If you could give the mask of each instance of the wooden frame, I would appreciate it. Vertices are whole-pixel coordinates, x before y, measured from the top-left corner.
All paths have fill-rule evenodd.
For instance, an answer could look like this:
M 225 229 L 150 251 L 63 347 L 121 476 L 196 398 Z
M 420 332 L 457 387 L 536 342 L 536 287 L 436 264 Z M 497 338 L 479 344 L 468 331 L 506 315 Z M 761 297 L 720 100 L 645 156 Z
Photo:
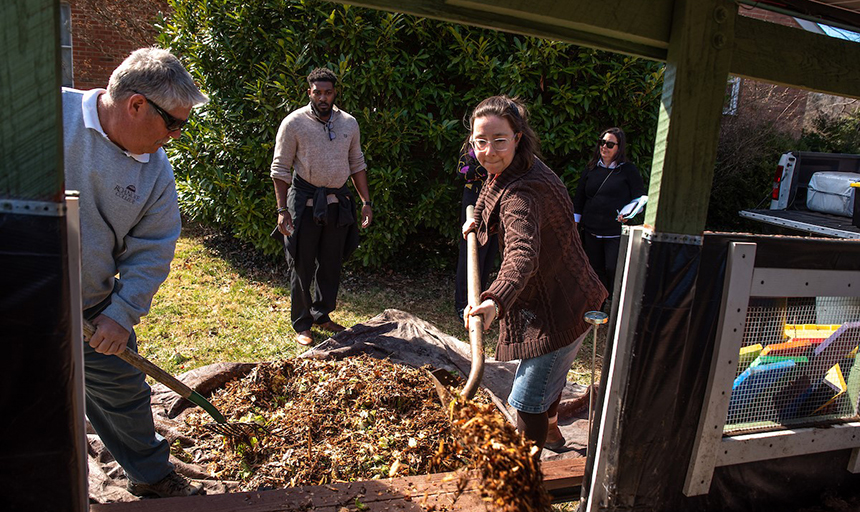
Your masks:
M 632 354 L 630 347 L 636 325 L 634 319 L 638 317 L 639 302 L 642 292 L 650 245 L 645 240 L 651 233 L 647 228 L 637 226 L 628 228 L 623 275 L 619 278 L 621 285 L 617 310 L 613 311 L 612 320 L 615 324 L 613 330 L 614 334 L 607 381 L 601 385 L 605 388 L 600 392 L 604 397 L 599 421 L 600 427 L 593 454 L 588 455 L 594 459 L 589 479 L 591 483 L 586 503 L 586 512 L 603 509 L 606 498 L 606 491 L 593 483 L 616 471 L 619 463 L 616 452 L 607 448 L 616 436 L 617 419 L 620 415 L 629 374 L 629 364 Z
M 723 435 L 733 381 L 735 377 L 750 297 L 796 297 L 831 296 L 860 297 L 860 271 L 844 271 L 755 268 L 756 243 L 730 242 L 720 317 L 706 394 L 683 491 L 687 497 L 709 493 L 714 467 L 814 453 L 853 448 L 849 471 L 860 472 L 860 421 L 822 427 L 801 428 L 741 435 Z
M 72 407 L 75 412 L 76 421 L 70 430 L 76 435 L 74 440 L 79 454 L 87 454 L 87 446 L 85 416 L 85 396 L 82 316 L 78 314 L 71 317 L 73 371 L 71 381 L 73 402 Z M 65 202 L 65 210 L 69 258 L 68 258 L 70 307 L 72 311 L 83 311 L 82 300 L 81 271 L 81 237 L 79 207 L 79 202 L 77 192 L 67 194 Z M 88 503 L 88 493 L 87 482 L 81 482 L 82 487 L 80 509 L 85 510 Z M 80 463 L 79 470 L 82 475 L 87 475 L 87 457 L 84 455 L 78 458 Z

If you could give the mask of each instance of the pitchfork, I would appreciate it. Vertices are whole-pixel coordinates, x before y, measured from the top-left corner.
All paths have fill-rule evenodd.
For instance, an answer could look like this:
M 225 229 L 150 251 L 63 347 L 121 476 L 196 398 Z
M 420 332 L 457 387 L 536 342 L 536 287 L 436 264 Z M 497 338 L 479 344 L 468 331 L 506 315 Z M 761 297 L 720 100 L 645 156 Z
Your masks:
M 252 436 L 269 433 L 269 431 L 265 426 L 254 423 L 245 423 L 227 422 L 226 418 L 204 397 L 176 378 L 133 350 L 126 346 L 123 352 L 115 355 L 162 384 L 163 384 L 184 398 L 201 407 L 214 419 L 216 423 L 209 423 L 202 426 L 207 430 L 222 435 L 246 439 Z M 84 318 L 83 323 L 84 340 L 87 341 L 95 334 L 96 328 Z

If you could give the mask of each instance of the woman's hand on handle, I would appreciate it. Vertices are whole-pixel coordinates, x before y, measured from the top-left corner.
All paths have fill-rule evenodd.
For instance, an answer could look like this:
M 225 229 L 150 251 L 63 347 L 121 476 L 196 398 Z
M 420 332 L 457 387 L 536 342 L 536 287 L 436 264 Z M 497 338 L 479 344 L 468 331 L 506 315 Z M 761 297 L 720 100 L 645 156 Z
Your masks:
M 467 237 L 468 233 L 476 229 L 476 222 L 474 218 L 470 219 L 467 219 L 464 223 L 462 227 L 462 234 L 464 239 Z
M 464 308 L 464 323 L 467 330 L 468 330 L 470 326 L 469 322 L 475 317 L 481 317 L 483 330 L 487 332 L 496 316 L 497 309 L 492 299 L 485 299 L 482 303 L 475 307 L 468 305 Z

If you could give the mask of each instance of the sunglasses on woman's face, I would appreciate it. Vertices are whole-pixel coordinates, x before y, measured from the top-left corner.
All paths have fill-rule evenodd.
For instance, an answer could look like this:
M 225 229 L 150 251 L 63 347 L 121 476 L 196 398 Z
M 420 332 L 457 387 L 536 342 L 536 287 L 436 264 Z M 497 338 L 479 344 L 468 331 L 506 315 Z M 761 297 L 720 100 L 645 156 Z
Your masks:
M 613 149 L 618 143 L 616 142 L 605 140 L 600 140 L 598 144 L 600 146 L 605 146 L 609 149 Z

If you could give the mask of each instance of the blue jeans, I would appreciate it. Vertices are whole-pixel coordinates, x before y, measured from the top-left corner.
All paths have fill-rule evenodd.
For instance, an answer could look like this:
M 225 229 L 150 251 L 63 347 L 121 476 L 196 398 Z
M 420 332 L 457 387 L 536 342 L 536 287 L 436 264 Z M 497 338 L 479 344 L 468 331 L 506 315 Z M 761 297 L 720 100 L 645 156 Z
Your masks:
M 516 410 L 525 413 L 536 414 L 545 413 L 560 395 L 566 383 L 566 377 L 586 335 L 590 332 L 590 328 L 573 343 L 550 353 L 538 357 L 521 360 L 518 365 L 508 403 Z
M 173 464 L 169 462 L 169 446 L 166 440 L 155 431 L 150 402 L 150 388 L 143 373 L 116 356 L 99 354 L 86 342 L 84 346 L 86 400 L 86 414 L 96 432 L 115 459 L 123 468 L 128 478 L 137 483 L 153 484 L 166 476 L 173 470 Z M 130 349 L 137 351 L 136 335 L 133 329 L 127 342 Z

